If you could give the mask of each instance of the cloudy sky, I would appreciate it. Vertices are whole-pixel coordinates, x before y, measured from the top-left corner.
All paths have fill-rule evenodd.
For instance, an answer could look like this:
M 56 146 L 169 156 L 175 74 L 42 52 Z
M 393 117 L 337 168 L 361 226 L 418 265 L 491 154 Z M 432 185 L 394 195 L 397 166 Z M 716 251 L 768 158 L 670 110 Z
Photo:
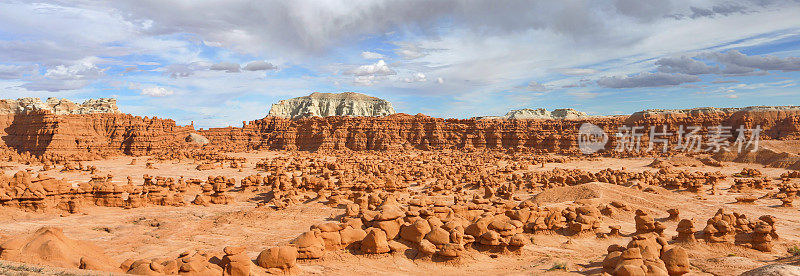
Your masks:
M 356 91 L 390 100 L 398 112 L 458 118 L 486 115 L 501 115 L 514 108 L 574 108 L 596 115 L 625 114 L 648 108 L 730 107 L 760 105 L 800 105 L 800 0 L 562 0 L 558 1 L 452 0 L 422 1 L 282 0 L 174 1 L 152 0 L 80 1 L 0 1 L 0 95 L 4 98 L 33 97 L 59 97 L 77 101 L 99 97 L 116 97 L 123 113 L 172 118 L 184 125 L 193 120 L 200 127 L 240 125 L 242 121 L 264 118 L 271 104 L 283 99 L 319 92 Z

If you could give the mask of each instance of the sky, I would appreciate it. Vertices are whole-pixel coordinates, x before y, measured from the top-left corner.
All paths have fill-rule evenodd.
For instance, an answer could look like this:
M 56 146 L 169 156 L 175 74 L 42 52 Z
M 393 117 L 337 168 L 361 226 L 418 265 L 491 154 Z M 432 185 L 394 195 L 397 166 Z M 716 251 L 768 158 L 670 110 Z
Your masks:
M 198 127 L 240 126 L 242 122 L 265 117 L 272 103 L 316 92 L 358 92 L 389 100 L 398 112 L 448 118 L 501 115 L 515 108 L 574 108 L 592 115 L 628 114 L 654 108 L 737 107 L 760 105 L 800 105 L 800 0 L 561 0 L 557 1 L 469 0 L 291 0 L 211 0 L 15 1 L 0 0 L 0 98 L 55 97 L 81 102 L 89 98 L 116 97 L 120 111 L 136 115 L 175 119 L 179 125 L 193 123 Z

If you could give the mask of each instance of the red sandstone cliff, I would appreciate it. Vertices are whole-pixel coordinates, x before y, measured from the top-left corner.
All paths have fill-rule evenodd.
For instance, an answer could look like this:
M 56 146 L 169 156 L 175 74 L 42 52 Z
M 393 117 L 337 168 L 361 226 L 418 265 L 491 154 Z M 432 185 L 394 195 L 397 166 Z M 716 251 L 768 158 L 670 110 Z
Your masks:
M 423 149 L 462 148 L 513 148 L 522 147 L 554 152 L 577 149 L 577 141 L 575 137 L 578 129 L 584 120 L 495 120 L 449 119 L 434 118 L 422 115 L 410 116 L 403 113 L 380 118 L 348 117 L 318 117 L 296 120 L 291 120 L 271 117 L 249 122 L 242 128 L 217 128 L 201 131 L 202 134 L 210 139 L 212 144 L 227 149 L 247 150 L 254 149 L 319 150 L 323 149 L 378 150 L 393 150 L 411 148 Z M 607 117 L 586 120 L 605 128 L 610 129 L 622 123 L 623 117 Z
M 800 108 L 755 107 L 740 109 L 700 109 L 684 111 L 650 111 L 638 112 L 630 116 L 596 117 L 578 120 L 487 120 L 434 118 L 423 115 L 398 114 L 385 117 L 317 117 L 294 120 L 270 117 L 245 123 L 242 127 L 215 128 L 196 131 L 211 140 L 205 147 L 226 151 L 259 150 L 273 149 L 282 150 L 395 150 L 415 148 L 424 150 L 449 148 L 469 150 L 475 148 L 514 149 L 527 149 L 536 152 L 577 153 L 577 132 L 582 123 L 589 122 L 599 126 L 610 135 L 607 150 L 613 150 L 616 143 L 614 135 L 620 125 L 654 126 L 669 125 L 673 133 L 679 125 L 704 127 L 703 135 L 710 126 L 725 125 L 736 129 L 740 124 L 749 127 L 760 125 L 763 130 L 761 139 L 800 139 Z M 101 114 L 55 115 L 48 113 L 0 115 L 0 149 L 7 148 L 36 155 L 76 156 L 80 158 L 114 154 L 144 155 L 176 152 L 191 147 L 182 140 L 194 130 L 193 126 L 177 126 L 173 120 L 108 113 Z M 648 136 L 642 138 L 645 147 Z
M 70 156 L 81 159 L 85 159 L 97 155 L 122 154 L 135 155 L 152 154 L 178 145 L 186 135 L 194 130 L 192 126 L 177 126 L 173 120 L 142 117 L 125 114 L 108 113 L 98 114 L 56 115 L 46 112 L 39 112 L 30 114 L 0 115 L 0 145 L 22 152 L 28 152 L 34 155 L 47 155 Z
M 644 126 L 640 133 L 649 131 L 649 127 L 667 125 L 672 133 L 676 132 L 679 126 L 700 126 L 704 129 L 698 134 L 706 136 L 709 127 L 721 125 L 731 127 L 735 139 L 737 127 L 754 128 L 757 124 L 762 128 L 761 139 L 796 139 L 800 137 L 800 108 L 753 107 L 741 109 L 724 109 L 677 111 L 650 111 L 638 112 L 630 116 L 596 117 L 577 120 L 500 120 L 444 119 L 418 115 L 398 114 L 380 118 L 336 117 L 318 117 L 296 120 L 292 120 L 269 117 L 247 123 L 241 128 L 213 128 L 201 132 L 211 140 L 211 145 L 227 150 L 273 149 L 302 150 L 339 149 L 362 150 L 390 150 L 407 148 L 430 149 L 453 148 L 459 149 L 482 148 L 525 148 L 543 152 L 577 152 L 577 132 L 585 121 L 599 126 L 609 134 L 609 143 L 606 149 L 614 149 L 616 143 L 614 135 L 620 126 Z M 645 148 L 649 139 L 646 135 L 641 139 Z M 673 136 L 669 138 L 674 145 L 678 136 Z

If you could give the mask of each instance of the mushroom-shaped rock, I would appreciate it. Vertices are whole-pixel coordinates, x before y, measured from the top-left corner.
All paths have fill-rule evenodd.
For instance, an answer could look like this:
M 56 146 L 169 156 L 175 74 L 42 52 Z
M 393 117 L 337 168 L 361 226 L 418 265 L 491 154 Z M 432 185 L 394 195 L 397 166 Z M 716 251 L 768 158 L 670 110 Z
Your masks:
M 637 233 L 646 233 L 651 232 L 655 230 L 655 222 L 653 218 L 643 210 L 638 209 L 634 218 L 635 224 L 636 229 Z
M 679 222 L 676 230 L 678 234 L 675 238 L 676 241 L 681 242 L 695 242 L 696 240 L 695 235 L 695 231 L 692 220 L 684 219 Z
M 679 218 L 680 211 L 676 208 L 670 208 L 672 209 L 668 209 L 667 212 L 670 215 L 665 219 L 671 221 L 677 221 Z

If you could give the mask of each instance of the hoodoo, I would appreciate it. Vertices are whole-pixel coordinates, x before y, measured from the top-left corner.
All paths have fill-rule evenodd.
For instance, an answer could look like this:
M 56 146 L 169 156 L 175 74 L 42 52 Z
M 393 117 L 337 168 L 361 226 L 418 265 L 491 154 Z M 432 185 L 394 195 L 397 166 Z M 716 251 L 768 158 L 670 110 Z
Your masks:
M 325 275 L 600 275 L 605 276 L 800 275 L 800 42 L 799 21 L 800 0 L 616 1 L 516 1 L 511 5 L 494 6 L 492 0 L 404 3 L 400 1 L 232 1 L 152 1 L 134 6 L 125 1 L 0 1 L 0 196 L 0 275 L 143 275 L 208 276 Z

